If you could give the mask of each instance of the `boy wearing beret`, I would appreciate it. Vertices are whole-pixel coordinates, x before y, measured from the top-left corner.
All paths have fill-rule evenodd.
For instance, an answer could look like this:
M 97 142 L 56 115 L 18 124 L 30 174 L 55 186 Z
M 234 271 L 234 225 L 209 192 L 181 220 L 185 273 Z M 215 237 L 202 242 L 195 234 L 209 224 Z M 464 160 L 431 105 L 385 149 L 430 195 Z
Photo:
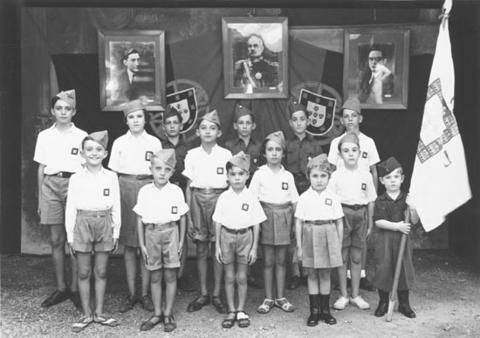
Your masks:
M 76 113 L 76 101 L 75 90 L 68 90 L 59 93 L 51 99 L 51 113 L 55 119 L 54 125 L 40 132 L 38 136 L 35 149 L 34 160 L 39 163 L 38 172 L 38 211 L 40 218 L 40 224 L 48 224 L 52 254 L 55 270 L 57 288 L 51 295 L 42 302 L 41 307 L 49 307 L 70 298 L 77 308 L 81 308 L 81 304 L 77 286 L 78 284 L 77 271 L 75 258 L 71 255 L 72 265 L 72 271 L 71 290 L 66 286 L 65 277 L 65 245 L 66 239 L 65 224 L 65 206 L 69 181 L 72 174 L 82 169 L 84 161 L 80 153 L 82 140 L 87 136 L 86 132 L 76 127 L 72 122 L 72 118 Z
M 165 149 L 152 154 L 150 167 L 154 182 L 144 186 L 140 189 L 137 202 L 133 210 L 138 215 L 137 224 L 137 231 L 139 235 L 139 242 L 146 268 L 151 272 L 151 289 L 154 308 L 154 315 L 142 324 L 140 330 L 144 331 L 149 330 L 159 323 L 164 323 L 164 332 L 171 332 L 177 327 L 172 312 L 173 305 L 175 298 L 177 283 L 177 270 L 180 266 L 180 254 L 184 245 L 185 231 L 185 215 L 188 209 L 183 192 L 178 186 L 169 182 L 175 169 L 176 161 L 174 149 Z M 165 294 L 165 306 L 162 312 L 162 278 L 165 282 L 166 287 Z

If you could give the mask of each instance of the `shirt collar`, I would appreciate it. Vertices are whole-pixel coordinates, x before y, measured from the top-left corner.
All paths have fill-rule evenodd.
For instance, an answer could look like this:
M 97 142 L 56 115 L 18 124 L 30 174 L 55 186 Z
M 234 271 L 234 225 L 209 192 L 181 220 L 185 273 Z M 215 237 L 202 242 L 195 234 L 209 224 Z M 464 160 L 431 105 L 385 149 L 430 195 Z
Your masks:
M 69 133 L 71 132 L 76 128 L 73 122 L 71 122 L 71 124 L 69 128 L 64 130 L 64 131 L 61 132 L 63 133 Z M 56 123 L 57 125 L 56 121 L 50 128 L 50 129 L 54 129 L 55 131 L 60 132 L 56 127 Z
M 387 200 L 395 202 L 402 199 L 404 197 L 405 193 L 402 191 L 400 191 L 400 192 L 396 199 L 394 200 L 386 193 L 388 192 L 384 192 L 383 196 L 382 194 L 382 199 L 385 200 Z
M 127 136 L 128 134 L 128 137 L 133 138 L 144 138 L 146 135 L 147 134 L 145 130 L 144 129 L 140 135 L 136 137 L 132 134 L 130 130 L 129 129 L 126 133 Z

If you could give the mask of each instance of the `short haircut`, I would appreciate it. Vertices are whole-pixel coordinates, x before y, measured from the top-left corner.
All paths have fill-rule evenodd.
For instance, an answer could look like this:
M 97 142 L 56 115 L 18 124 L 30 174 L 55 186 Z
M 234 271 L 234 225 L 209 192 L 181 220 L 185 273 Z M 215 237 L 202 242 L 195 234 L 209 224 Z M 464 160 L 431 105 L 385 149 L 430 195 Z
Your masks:
M 202 118 L 200 119 L 196 122 L 196 126 L 195 129 L 199 129 L 201 124 L 205 119 Z M 221 130 L 221 127 L 216 123 L 209 121 L 208 122 L 215 124 L 217 126 L 218 130 Z
M 84 146 L 87 141 L 91 140 L 95 142 L 100 144 L 100 143 L 89 135 L 87 136 L 82 140 L 81 145 L 83 151 L 84 147 Z M 105 146 L 104 149 L 106 150 Z M 103 148 L 103 145 L 102 146 Z
M 254 122 L 255 124 L 255 115 L 254 117 L 253 113 L 250 113 L 243 115 L 237 118 L 235 118 L 234 123 L 237 123 L 239 119 L 240 118 L 244 116 L 250 116 L 253 124 Z
M 165 123 L 167 119 L 172 118 L 170 117 L 174 117 L 176 116 L 181 124 L 183 121 L 183 119 L 181 114 L 177 109 L 177 111 L 173 113 L 174 114 L 170 116 L 165 119 L 164 122 Z
M 271 140 L 269 139 L 264 139 L 261 145 L 260 150 L 260 154 L 265 155 L 266 153 L 266 144 Z M 282 154 L 285 154 L 286 149 L 284 148 L 280 145 L 280 146 L 282 149 Z
M 60 98 L 58 96 L 54 96 L 51 100 L 51 106 L 52 110 L 54 108 L 56 103 Z
M 149 123 L 150 119 L 150 115 L 148 114 L 146 109 L 141 109 L 141 111 L 143 111 L 144 118 L 145 120 L 145 124 Z M 128 115 L 126 116 L 124 116 L 125 123 L 126 123 L 128 119 Z M 139 109 L 138 111 L 140 111 Z
M 368 54 L 369 56 L 370 52 L 375 51 L 379 51 L 382 55 L 383 58 L 385 58 L 385 54 L 383 50 L 380 46 L 381 45 L 375 44 L 371 46 L 368 51 L 367 56 L 368 58 Z
M 133 54 L 139 54 L 140 56 L 140 52 L 136 49 L 133 48 L 128 50 L 124 53 L 123 60 L 127 60 L 130 55 Z
M 228 162 L 226 164 L 226 169 L 227 173 L 236 165 L 232 164 L 234 163 Z M 235 167 L 237 167 L 241 169 L 241 170 L 247 172 L 245 173 L 249 173 L 249 171 L 244 169 L 237 166 Z
M 328 174 L 329 178 L 331 177 L 331 172 L 328 171 L 323 169 L 318 166 L 315 166 L 311 167 L 307 167 L 306 169 L 306 173 L 307 179 L 309 179 L 311 171 L 315 169 L 318 169 Z

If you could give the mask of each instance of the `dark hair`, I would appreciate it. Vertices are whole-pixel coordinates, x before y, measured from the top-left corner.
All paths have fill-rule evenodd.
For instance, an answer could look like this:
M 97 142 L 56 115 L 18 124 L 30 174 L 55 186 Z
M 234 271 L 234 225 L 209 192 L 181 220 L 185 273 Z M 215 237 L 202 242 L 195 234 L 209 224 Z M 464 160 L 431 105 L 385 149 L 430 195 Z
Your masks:
M 51 106 L 52 110 L 54 108 L 57 101 L 61 99 L 57 96 L 54 96 L 51 100 Z
M 261 144 L 260 150 L 260 154 L 263 156 L 265 156 L 266 152 L 266 145 L 270 139 L 264 139 Z M 281 144 L 280 146 L 282 149 L 282 155 L 285 155 L 286 149 L 286 148 L 281 147 Z
M 145 121 L 145 125 L 147 125 L 148 124 L 150 120 L 150 116 L 147 111 L 146 109 L 141 109 L 143 112 Z M 123 117 L 125 118 L 124 119 L 125 123 L 127 122 L 128 115 Z
M 124 53 L 123 60 L 127 60 L 130 55 L 133 54 L 139 54 L 140 56 L 140 52 L 137 49 L 133 48 L 132 48 L 128 50 Z
M 174 115 L 171 115 L 166 118 L 165 118 L 163 122 L 165 123 L 167 119 L 172 118 L 170 117 L 174 117 L 176 116 L 181 124 L 183 121 L 183 119 L 180 112 L 177 109 L 177 111 L 172 114 Z
M 227 173 L 231 170 L 234 165 L 230 162 L 227 162 L 226 165 L 226 169 Z
M 239 118 L 247 115 L 251 117 L 252 123 L 255 123 L 255 115 L 254 117 L 253 113 L 249 113 L 245 115 L 243 115 L 235 119 L 234 123 L 238 123 L 238 120 Z
M 375 44 L 371 46 L 368 51 L 367 56 L 367 62 L 368 60 L 368 55 L 373 51 L 377 51 L 381 52 L 383 59 L 385 56 L 383 49 L 379 46 L 381 45 Z
M 97 143 L 99 142 L 97 141 L 89 135 L 88 135 L 82 140 L 81 145 L 82 150 L 84 149 L 84 145 L 87 141 L 91 140 Z M 103 148 L 106 150 L 106 147 Z

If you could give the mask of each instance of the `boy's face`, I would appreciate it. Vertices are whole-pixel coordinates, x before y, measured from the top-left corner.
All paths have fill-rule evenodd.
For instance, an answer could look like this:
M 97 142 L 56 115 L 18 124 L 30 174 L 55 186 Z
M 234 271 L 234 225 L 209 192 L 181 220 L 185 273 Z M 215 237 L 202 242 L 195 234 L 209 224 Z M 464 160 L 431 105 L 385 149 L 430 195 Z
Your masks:
M 179 136 L 182 125 L 180 120 L 179 122 L 178 116 L 171 116 L 164 121 L 164 130 L 168 137 L 174 137 Z
M 379 178 L 380 182 L 385 186 L 387 192 L 389 192 L 394 193 L 399 191 L 404 180 L 404 177 L 403 172 L 401 168 L 398 168 L 384 176 Z
M 96 141 L 92 140 L 88 140 L 84 142 L 83 148 L 81 153 L 84 159 L 86 160 L 87 164 L 93 167 L 100 166 L 102 165 L 102 161 L 106 158 L 108 153 L 104 147 Z
M 271 140 L 270 140 L 266 143 L 265 148 L 265 156 L 267 163 L 276 165 L 281 164 L 281 163 L 283 156 L 283 149 L 280 144 L 277 143 Z
M 228 170 L 227 174 L 227 178 L 230 185 L 233 189 L 238 191 L 243 190 L 246 184 L 246 182 L 249 176 L 248 172 L 236 166 L 232 166 L 231 169 Z
M 72 118 L 75 114 L 76 113 L 75 108 L 71 106 L 71 105 L 64 101 L 59 99 L 60 100 L 57 100 L 54 106 L 51 110 L 52 115 L 54 116 L 57 123 L 60 124 L 67 124 L 71 122 Z
M 206 120 L 202 120 L 196 132 L 197 136 L 199 136 L 201 140 L 202 143 L 211 143 L 216 142 L 216 139 L 221 136 L 221 131 L 218 126 L 218 125 L 212 122 Z
M 347 142 L 341 144 L 340 150 L 340 154 L 344 162 L 347 167 L 352 167 L 356 166 L 359 158 L 360 152 L 359 146 L 355 143 Z
M 129 129 L 132 133 L 138 133 L 143 131 L 145 126 L 145 116 L 143 110 L 140 110 L 129 113 L 126 118 L 126 122 Z
M 289 123 L 293 131 L 296 135 L 303 135 L 306 131 L 308 120 L 306 113 L 300 110 L 293 113 L 290 118 Z
M 153 157 L 151 162 L 150 169 L 153 176 L 154 183 L 158 186 L 163 186 L 168 183 L 168 182 L 170 178 L 173 174 L 174 173 L 174 169 L 169 166 L 168 166 L 162 161 L 154 157 Z
M 325 190 L 328 184 L 330 176 L 328 173 L 318 168 L 313 168 L 310 172 L 309 178 L 310 180 L 311 186 L 313 190 L 321 192 L 321 191 Z
M 353 131 L 357 131 L 359 128 L 359 126 L 362 121 L 362 115 L 358 113 L 355 111 L 348 109 L 344 109 L 342 115 L 341 120 L 342 124 L 346 127 L 346 131 L 348 132 Z
M 250 137 L 252 133 L 252 131 L 256 128 L 256 124 L 253 121 L 251 116 L 249 115 L 244 115 L 237 119 L 233 126 L 235 130 L 237 130 L 239 136 L 244 137 Z

